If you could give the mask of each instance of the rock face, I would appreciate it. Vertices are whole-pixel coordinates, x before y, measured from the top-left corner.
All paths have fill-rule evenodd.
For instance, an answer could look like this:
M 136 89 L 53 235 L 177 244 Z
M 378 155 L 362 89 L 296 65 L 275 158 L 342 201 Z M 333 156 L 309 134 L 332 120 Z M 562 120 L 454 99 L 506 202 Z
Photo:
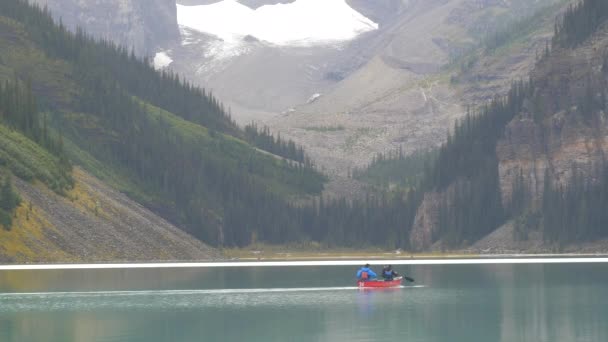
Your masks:
M 537 202 L 542 199 L 542 195 L 545 175 L 550 175 L 552 184 L 567 185 L 573 175 L 574 170 L 586 180 L 592 180 L 597 176 L 596 171 L 605 161 L 605 156 L 608 151 L 608 127 L 604 118 L 603 124 L 594 128 L 586 127 L 572 114 L 562 112 L 557 114 L 542 125 L 535 124 L 532 120 L 518 119 L 510 123 L 507 129 L 505 139 L 500 141 L 497 147 L 497 153 L 500 161 L 499 170 L 503 202 L 510 201 L 514 180 L 521 170 L 525 184 Z
M 436 235 L 439 224 L 439 213 L 440 203 L 442 202 L 443 194 L 433 192 L 425 194 L 423 201 L 418 210 L 416 215 L 410 236 L 410 244 L 414 250 L 419 251 L 428 249 L 434 242 L 434 236 Z
M 588 84 L 608 83 L 608 72 L 602 70 L 604 52 L 608 50 L 608 26 L 588 42 L 573 50 L 567 49 L 554 51 L 550 57 L 537 65 L 531 75 L 535 85 L 535 100 L 527 100 L 521 113 L 517 113 L 513 120 L 505 127 L 504 135 L 498 140 L 496 148 L 501 195 L 504 207 L 509 207 L 516 179 L 521 175 L 524 185 L 532 199 L 531 208 L 537 208 L 542 202 L 545 179 L 553 186 L 567 187 L 571 182 L 574 174 L 585 182 L 595 183 L 606 164 L 608 151 L 608 114 L 602 111 L 596 112 L 585 118 L 578 106 L 580 100 L 588 96 Z M 444 193 L 427 193 L 418 211 L 410 236 L 412 248 L 418 250 L 427 250 L 437 242 L 439 205 L 450 198 L 450 187 Z M 476 250 L 511 251 L 516 250 L 545 251 L 548 246 L 543 246 L 538 236 L 525 243 L 512 240 L 512 224 L 504 226 L 472 246 Z M 589 95 L 601 98 L 600 93 Z
M 583 180 L 593 182 L 606 161 L 608 150 L 608 122 L 606 113 L 600 112 L 590 123 L 584 119 L 577 108 L 577 99 L 583 98 L 588 80 L 598 75 L 602 64 L 602 53 L 608 46 L 608 40 L 604 35 L 575 50 L 559 51 L 551 60 L 535 70 L 533 76 L 540 89 L 540 101 L 535 110 L 533 104 L 528 104 L 526 110 L 518 115 L 506 128 L 504 137 L 497 144 L 497 155 L 499 162 L 499 173 L 503 202 L 510 202 L 515 177 L 521 172 L 526 187 L 537 204 L 542 199 L 545 175 L 549 175 L 551 183 L 555 185 L 566 186 L 572 178 L 575 171 Z M 542 111 L 544 120 L 537 122 L 532 117 Z M 556 111 L 558 103 L 562 109 L 565 105 L 569 110 Z M 596 80 L 601 83 L 606 80 Z
M 447 205 L 449 210 L 454 210 L 449 207 L 456 193 L 457 187 L 468 184 L 464 181 L 457 181 L 449 186 L 444 190 L 440 192 L 432 192 L 426 193 L 421 204 L 418 208 L 410 234 L 410 246 L 414 251 L 439 250 L 443 247 L 440 238 L 441 232 L 439 231 L 440 219 L 440 212 L 442 205 Z
M 48 6 L 56 20 L 60 18 L 64 24 L 71 29 L 81 27 L 94 36 L 111 40 L 120 45 L 126 46 L 133 49 L 138 56 L 151 55 L 159 49 L 179 40 L 179 31 L 177 22 L 175 0 L 31 0 L 43 6 Z

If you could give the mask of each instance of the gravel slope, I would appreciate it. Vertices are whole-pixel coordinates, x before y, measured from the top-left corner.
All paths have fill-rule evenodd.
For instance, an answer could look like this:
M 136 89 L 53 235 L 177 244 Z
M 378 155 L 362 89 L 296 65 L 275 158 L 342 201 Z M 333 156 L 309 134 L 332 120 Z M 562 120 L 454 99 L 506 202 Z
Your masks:
M 74 173 L 77 184 L 76 189 L 66 197 L 59 196 L 42 187 L 33 185 L 15 178 L 15 185 L 23 200 L 37 210 L 42 212 L 45 219 L 51 227 L 43 230 L 44 237 L 25 242 L 30 245 L 37 243 L 46 246 L 54 246 L 59 249 L 58 255 L 69 255 L 68 260 L 62 260 L 63 256 L 56 260 L 42 260 L 47 262 L 68 261 L 97 262 L 104 261 L 158 261 L 181 260 L 206 260 L 219 258 L 219 254 L 213 249 L 148 210 L 124 195 L 112 189 L 94 177 L 77 168 Z

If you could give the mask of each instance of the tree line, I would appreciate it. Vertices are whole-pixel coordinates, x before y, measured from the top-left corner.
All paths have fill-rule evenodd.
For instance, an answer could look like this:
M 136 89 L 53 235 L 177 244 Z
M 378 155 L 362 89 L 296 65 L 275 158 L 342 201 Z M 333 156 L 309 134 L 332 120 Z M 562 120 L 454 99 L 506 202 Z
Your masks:
M 119 85 L 112 81 L 111 74 L 84 69 L 80 83 L 82 90 L 77 102 L 79 111 L 91 114 L 98 118 L 100 127 L 86 128 L 72 121 L 67 117 L 62 119 L 61 124 L 72 139 L 101 160 L 116 169 L 125 169 L 140 187 L 161 195 L 163 209 L 176 222 L 204 241 L 216 245 L 240 245 L 248 242 L 253 232 L 266 239 L 281 237 L 295 239 L 299 232 L 299 227 L 290 224 L 290 219 L 279 214 L 287 211 L 285 199 L 278 194 L 286 187 L 304 193 L 317 193 L 322 190 L 324 178 L 313 169 L 302 165 L 278 161 L 262 154 L 241 142 L 221 133 L 198 126 L 184 127 L 159 108 L 151 107 L 136 100 Z M 100 132 L 110 132 L 94 139 Z
M 389 188 L 393 185 L 401 187 L 406 189 L 411 188 L 419 188 L 422 181 L 426 173 L 430 170 L 438 155 L 438 149 L 419 150 L 409 154 L 404 153 L 402 147 L 385 153 L 379 153 L 374 156 L 369 164 L 364 168 L 354 168 L 350 173 L 351 177 L 380 187 L 385 189 Z
M 439 230 L 445 247 L 459 247 L 475 241 L 492 231 L 506 221 L 507 210 L 502 203 L 498 170 L 498 160 L 496 154 L 496 146 L 503 133 L 506 126 L 522 109 L 525 98 L 533 91 L 534 85 L 521 81 L 513 84 L 507 96 L 503 98 L 495 98 L 490 104 L 485 105 L 477 115 L 469 113 L 464 119 L 456 123 L 453 133 L 448 135 L 447 141 L 440 149 L 436 164 L 432 168 L 425 180 L 425 188 L 432 191 L 446 191 L 449 185 L 453 187 L 444 198 L 439 207 Z
M 275 162 L 284 164 L 278 168 L 262 156 L 246 149 L 227 135 L 240 137 L 287 155 L 292 159 L 305 158 L 295 146 L 271 136 L 268 130 L 255 127 L 240 131 L 224 113 L 221 104 L 205 91 L 191 86 L 175 75 L 155 72 L 149 65 L 108 42 L 95 43 L 83 33 L 70 34 L 63 27 L 49 28 L 47 24 L 27 29 L 40 39 L 39 44 L 51 46 L 45 51 L 71 61 L 81 89 L 75 99 L 77 110 L 97 118 L 99 127 L 82 127 L 64 115 L 60 122 L 67 135 L 102 161 L 120 170 L 126 170 L 141 187 L 152 190 L 162 198 L 158 203 L 149 203 L 205 241 L 222 246 L 244 246 L 256 241 L 275 243 L 311 240 L 334 246 L 364 247 L 369 245 L 409 248 L 409 236 L 416 213 L 425 193 L 435 191 L 448 193 L 448 197 L 439 207 L 439 229 L 444 241 L 450 247 L 462 246 L 483 236 L 509 219 L 518 219 L 523 236 L 528 226 L 541 225 L 548 240 L 595 238 L 605 233 L 600 228 L 604 221 L 598 209 L 605 204 L 606 180 L 599 184 L 573 180 L 569 188 L 559 189 L 548 183 L 542 208 L 535 211 L 525 202 L 530 195 L 521 179 L 514 182 L 512 203 L 502 204 L 500 195 L 496 146 L 507 124 L 525 109 L 530 110 L 535 120 L 541 123 L 546 114 L 567 106 L 566 100 L 559 98 L 549 104 L 542 95 L 546 85 L 536 80 L 515 82 L 506 97 L 498 97 L 458 122 L 430 163 L 422 166 L 423 174 L 413 185 L 392 191 L 382 191 L 359 200 L 313 198 L 310 204 L 291 203 L 285 196 L 285 187 L 299 189 L 302 193 L 317 194 L 322 190 L 323 177 L 301 163 Z M 575 99 L 580 116 L 592 122 L 606 102 L 597 89 L 606 89 L 601 81 L 588 82 L 589 92 Z M 210 128 L 195 136 L 188 134 L 166 115 L 160 112 L 165 109 L 189 121 Z M 376 157 L 374 165 L 394 159 L 401 161 L 408 159 L 401 153 Z M 125 58 L 145 76 L 122 69 Z M 117 56 L 113 62 L 98 61 L 97 53 Z M 573 222 L 562 216 L 566 212 L 581 228 L 580 232 L 572 229 Z M 38 8 L 38 20 L 50 21 L 44 10 Z M 4 10 L 21 2 L 0 3 Z M 35 26 L 37 20 L 30 18 L 27 22 Z
M 216 245 L 242 246 L 258 240 L 274 243 L 311 239 L 332 246 L 358 246 L 375 245 L 409 247 L 409 235 L 417 209 L 425 191 L 444 188 L 458 177 L 472 178 L 481 174 L 488 176 L 476 186 L 494 185 L 495 160 L 486 155 L 495 143 L 497 131 L 507 123 L 507 110 L 515 107 L 524 86 L 515 87 L 507 100 L 497 100 L 479 115 L 471 115 L 456 126 L 454 133 L 440 151 L 433 167 L 425 171 L 426 176 L 418 185 L 353 201 L 322 199 L 314 199 L 311 205 L 292 204 L 281 194 L 286 186 L 308 194 L 320 193 L 324 179 L 307 165 L 283 163 L 283 167 L 276 167 L 257 153 L 246 151 L 225 135 L 249 134 L 251 138 L 268 149 L 287 147 L 287 153 L 300 160 L 303 156 L 293 144 L 279 143 L 266 129 L 256 135 L 256 126 L 240 134 L 227 116 L 222 116 L 222 106 L 202 90 L 197 90 L 174 75 L 156 72 L 147 64 L 108 42 L 96 42 L 81 32 L 72 35 L 62 25 L 54 26 L 45 10 L 28 7 L 18 1 L 0 5 L 13 8 L 13 15 L 25 23 L 28 31 L 50 56 L 70 61 L 79 90 L 74 99 L 75 111 L 92 115 L 99 120 L 88 120 L 93 126 L 84 126 L 64 115 L 59 115 L 58 124 L 68 137 L 101 161 L 116 169 L 126 171 L 139 186 L 160 196 L 161 202 L 146 204 L 156 208 L 203 240 Z M 193 122 L 209 128 L 206 134 L 194 137 L 188 135 L 166 115 L 160 112 L 165 109 Z M 481 212 L 482 205 L 489 203 L 487 196 L 478 198 L 475 213 Z M 459 240 L 478 233 L 476 228 L 462 233 Z M 468 222 L 448 213 L 449 222 Z M 463 197 L 462 202 L 471 202 L 471 198 Z M 473 151 L 470 155 L 461 155 L 466 151 Z
M 460 247 L 472 242 L 490 232 L 508 220 L 514 220 L 516 238 L 525 239 L 531 230 L 540 230 L 546 242 L 563 244 L 567 242 L 586 241 L 607 237 L 608 222 L 605 211 L 608 194 L 608 165 L 596 166 L 594 172 L 598 177 L 585 179 L 574 165 L 573 175 L 566 186 L 554 185 L 549 171 L 545 177 L 544 194 L 541 207 L 533 207 L 532 192 L 527 187 L 520 172 L 513 180 L 512 198 L 509 203 L 501 203 L 496 152 L 496 143 L 503 133 L 505 127 L 515 116 L 525 112 L 529 113 L 536 123 L 541 125 L 550 114 L 565 110 L 590 128 L 602 123 L 599 114 L 608 110 L 608 55 L 604 55 L 600 74 L 590 71 L 584 80 L 582 93 L 564 94 L 564 79 L 559 90 L 545 79 L 532 79 L 528 82 L 515 82 L 506 98 L 496 98 L 491 104 L 483 106 L 477 115 L 468 115 L 456 125 L 441 148 L 438 157 L 422 183 L 424 191 L 439 191 L 448 190 L 439 208 L 439 234 L 446 247 Z M 588 39 L 608 18 L 608 1 L 584 0 L 570 7 L 562 19 L 557 21 L 552 50 L 548 46 L 537 67 L 550 62 L 551 54 L 561 48 L 573 48 Z M 401 156 L 392 156 L 391 160 L 400 160 Z
M 10 230 L 12 225 L 13 213 L 15 209 L 21 202 L 20 198 L 13 188 L 11 178 L 9 173 L 3 175 L 0 187 L 0 225 L 6 230 Z
M 130 94 L 158 107 L 165 109 L 189 121 L 200 124 L 210 129 L 244 139 L 254 144 L 259 141 L 258 137 L 267 134 L 264 132 L 253 132 L 251 126 L 247 132 L 240 129 L 231 118 L 223 104 L 210 92 L 203 88 L 197 87 L 178 75 L 170 71 L 157 71 L 148 57 L 138 58 L 134 52 L 105 39 L 96 39 L 88 35 L 81 28 L 77 28 L 75 33 L 71 33 L 61 22 L 56 25 L 47 8 L 21 0 L 5 1 L 0 4 L 2 14 L 23 23 L 31 39 L 47 53 L 49 57 L 63 59 L 79 66 L 80 70 L 88 69 L 95 70 L 113 75 L 112 81 L 128 90 Z M 293 141 L 280 141 L 271 139 L 266 141 L 258 147 L 272 153 L 277 152 L 286 158 L 301 162 L 305 161 L 302 148 L 295 145 Z
M 300 163 L 307 167 L 312 167 L 313 165 L 311 160 L 305 153 L 303 147 L 296 145 L 294 141 L 282 139 L 280 135 L 276 137 L 271 132 L 267 125 L 260 129 L 253 121 L 250 125 L 246 125 L 244 129 L 246 140 L 255 146 L 261 149 L 274 154 Z
M 45 104 L 54 114 L 53 124 L 68 138 L 111 169 L 128 176 L 131 181 L 148 196 L 140 199 L 147 205 L 208 243 L 227 246 L 248 244 L 255 237 L 274 242 L 294 241 L 307 233 L 289 213 L 298 212 L 299 207 L 290 203 L 289 196 L 320 193 L 325 179 L 304 158 L 302 149 L 289 142 L 272 138 L 264 142 L 263 148 L 282 153 L 288 158 L 301 159 L 304 163 L 282 161 L 258 152 L 239 139 L 248 140 L 245 131 L 239 129 L 225 112 L 222 104 L 211 94 L 186 82 L 175 74 L 155 71 L 147 60 L 140 60 L 126 50 L 107 41 L 97 41 L 80 30 L 72 34 L 60 23 L 56 26 L 46 9 L 20 1 L 0 2 L 0 12 L 20 22 L 27 34 L 51 58 L 69 62 L 72 80 L 79 86 L 67 109 L 51 102 Z M 268 131 L 255 134 L 251 128 L 248 132 L 251 137 L 270 136 Z M 73 120 L 75 115 L 84 120 Z
M 68 170 L 70 165 L 63 147 L 62 137 L 56 135 L 48 129 L 49 123 L 48 116 L 40 113 L 38 109 L 37 98 L 33 93 L 30 81 L 23 83 L 17 77 L 12 81 L 6 80 L 4 84 L 0 84 L 0 122 L 9 127 L 17 130 L 43 147 L 59 158 Z
M 542 217 L 542 228 L 544 239 L 548 242 L 555 243 L 561 246 L 568 242 L 575 241 L 590 241 L 608 237 L 608 188 L 608 166 L 600 170 L 598 180 L 585 179 L 575 167 L 570 180 L 566 186 L 553 185 L 550 181 L 545 181 L 543 201 L 540 210 Z
M 608 3 L 604 0 L 583 0 L 570 6 L 565 13 L 562 20 L 556 21 L 553 40 L 553 46 L 558 47 L 562 47 L 573 48 L 585 41 L 608 19 Z

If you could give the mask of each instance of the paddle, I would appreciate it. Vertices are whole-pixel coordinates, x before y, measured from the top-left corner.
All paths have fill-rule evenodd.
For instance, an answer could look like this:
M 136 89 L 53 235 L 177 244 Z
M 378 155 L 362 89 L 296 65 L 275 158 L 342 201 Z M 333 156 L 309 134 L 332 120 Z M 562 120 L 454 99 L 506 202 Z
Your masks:
M 410 282 L 414 282 L 416 281 L 412 278 L 405 276 L 403 276 L 403 278 Z

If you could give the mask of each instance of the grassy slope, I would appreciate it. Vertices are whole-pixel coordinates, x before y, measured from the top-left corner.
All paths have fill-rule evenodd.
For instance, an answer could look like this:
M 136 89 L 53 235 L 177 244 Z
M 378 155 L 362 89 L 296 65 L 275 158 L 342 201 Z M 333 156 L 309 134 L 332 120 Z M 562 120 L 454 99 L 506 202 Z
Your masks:
M 0 124 L 0 165 L 9 169 L 12 173 L 21 178 L 28 181 L 39 180 L 54 190 L 60 192 L 64 190 L 63 184 L 71 183 L 71 179 L 67 179 L 57 158 L 23 135 Z
M 30 206 L 28 202 L 23 201 L 16 211 L 11 231 L 0 229 L 0 263 L 4 257 L 6 261 L 24 263 L 39 260 L 51 261 L 58 260 L 74 260 L 74 258 L 62 251 L 60 247 L 56 246 L 48 236 L 52 233 L 55 228 L 51 225 L 45 217 L 45 213 L 38 208 Z
M 2 256 L 9 257 L 12 262 L 25 262 L 35 260 L 72 260 L 72 258 L 55 245 L 49 238 L 55 228 L 45 217 L 45 213 L 37 207 L 33 207 L 29 202 L 23 200 L 15 212 L 11 231 L 0 228 L 0 261 Z M 61 179 L 63 175 L 59 162 L 56 158 L 27 137 L 0 124 L 0 168 L 7 169 L 22 179 L 33 182 L 43 188 L 53 188 L 64 192 L 66 188 L 58 187 L 57 179 Z M 64 194 L 68 195 L 77 190 L 78 185 Z
M 50 59 L 29 40 L 21 24 L 0 15 L 0 82 L 14 79 L 31 80 L 34 92 L 52 108 L 64 112 L 74 126 L 97 133 L 98 142 L 112 136 L 113 132 L 105 130 L 96 117 L 85 113 L 74 113 L 72 106 L 73 99 L 79 88 L 75 82 L 71 65 L 63 61 Z M 221 157 L 227 158 L 233 166 L 240 160 L 255 158 L 265 163 L 264 171 L 254 175 L 261 183 L 279 194 L 293 196 L 301 195 L 302 191 L 297 186 L 297 175 L 293 175 L 294 182 L 281 182 L 274 179 L 274 174 L 285 168 L 285 162 L 267 153 L 260 152 L 241 140 L 215 132 L 211 133 L 204 127 L 190 122 L 162 109 L 146 104 L 151 118 L 161 121 L 176 135 L 204 149 L 222 144 Z M 51 233 L 54 228 L 45 217 L 45 213 L 25 201 L 16 210 L 12 231 L 0 230 L 0 259 L 9 257 L 9 261 L 54 260 L 69 260 L 73 257 L 63 252 L 49 240 L 47 233 Z M 9 169 L 20 178 L 35 183 L 37 187 L 53 188 L 55 181 L 60 174 L 58 160 L 27 137 L 0 124 L 0 166 Z M 160 203 L 166 201 L 151 192 L 125 169 L 104 163 L 88 152 L 82 142 L 64 139 L 65 148 L 71 160 L 116 189 L 126 193 L 142 203 Z M 94 194 L 83 195 L 77 181 L 73 188 L 64 193 L 78 209 L 90 211 L 96 200 Z M 54 113 L 48 113 L 52 122 Z
M 268 166 L 264 171 L 257 174 L 256 178 L 269 188 L 283 195 L 296 194 L 306 194 L 303 191 L 293 184 L 277 182 L 276 173 L 286 165 L 287 161 L 283 158 L 271 154 L 265 151 L 260 151 L 243 141 L 231 136 L 215 132 L 211 135 L 208 129 L 202 126 L 183 119 L 172 113 L 147 103 L 148 114 L 154 119 L 165 124 L 170 131 L 203 149 L 207 149 L 212 154 L 219 144 L 222 144 L 221 151 L 222 157 L 230 160 L 231 167 L 237 167 L 238 162 L 250 158 L 255 158 L 262 161 Z
M 67 112 L 76 127 L 96 130 L 101 136 L 110 137 L 112 132 L 104 131 L 96 122 L 97 118 L 85 113 L 73 113 L 71 106 L 72 99 L 78 87 L 73 80 L 71 66 L 65 62 L 49 59 L 27 39 L 26 35 L 20 24 L 12 20 L 0 16 L 0 80 L 9 79 L 16 74 L 22 79 L 31 79 L 36 93 L 42 95 L 51 102 L 52 106 Z M 279 184 L 273 179 L 273 175 L 285 166 L 283 162 L 264 153 L 259 152 L 248 144 L 235 138 L 217 133 L 212 137 L 205 127 L 187 121 L 169 112 L 147 104 L 150 116 L 158 120 L 162 116 L 162 121 L 168 124 L 172 131 L 203 148 L 209 148 L 215 144 L 223 144 L 222 157 L 226 157 L 234 163 L 239 160 L 253 157 L 264 161 L 268 165 L 264 173 L 256 176 L 264 183 L 270 185 L 280 193 L 287 194 L 296 194 L 301 192 L 296 186 L 290 186 L 289 181 L 283 184 Z M 66 141 L 66 146 L 70 155 L 87 169 L 115 186 L 133 192 L 143 192 L 127 175 L 123 170 L 119 170 L 100 162 L 74 142 Z

